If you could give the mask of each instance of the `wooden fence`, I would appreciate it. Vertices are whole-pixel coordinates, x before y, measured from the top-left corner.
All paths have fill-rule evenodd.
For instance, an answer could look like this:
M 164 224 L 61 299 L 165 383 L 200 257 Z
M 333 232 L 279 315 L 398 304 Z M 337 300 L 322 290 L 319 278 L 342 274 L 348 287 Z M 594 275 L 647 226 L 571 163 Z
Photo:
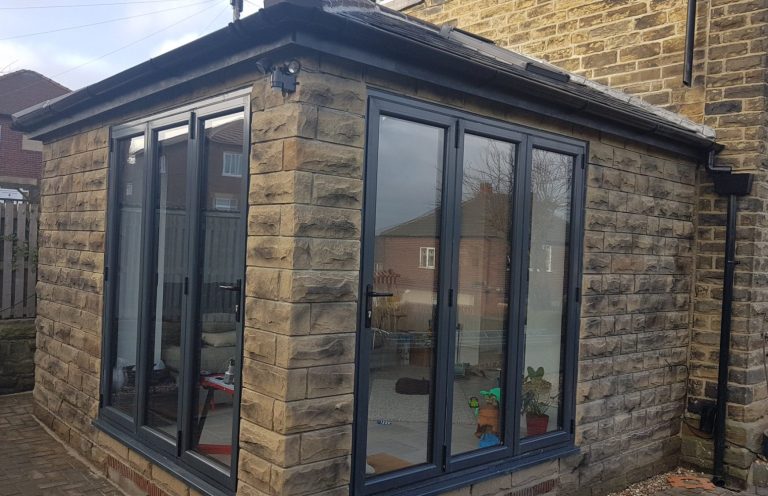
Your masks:
M 37 264 L 37 241 L 39 206 L 25 202 L 5 201 L 0 203 L 0 232 L 2 233 L 0 249 L 0 319 L 31 318 L 35 316 L 35 291 Z

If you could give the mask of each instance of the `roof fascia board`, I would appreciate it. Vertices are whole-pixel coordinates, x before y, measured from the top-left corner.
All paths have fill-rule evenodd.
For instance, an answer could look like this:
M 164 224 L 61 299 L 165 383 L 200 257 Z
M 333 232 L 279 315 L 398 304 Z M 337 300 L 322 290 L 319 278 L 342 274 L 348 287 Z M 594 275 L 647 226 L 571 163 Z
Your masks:
M 85 121 L 95 119 L 108 113 L 113 114 L 147 99 L 148 94 L 154 97 L 170 93 L 193 81 L 209 76 L 226 69 L 230 69 L 261 58 L 268 57 L 276 51 L 291 46 L 293 35 L 289 33 L 267 46 L 261 45 L 222 59 L 218 59 L 183 73 L 167 78 L 161 79 L 149 84 L 144 84 L 112 98 L 106 93 L 99 103 L 76 110 L 64 109 L 61 113 L 66 112 L 70 115 L 63 116 L 51 123 L 42 125 L 30 134 L 31 139 L 45 140 Z
M 537 85 L 535 94 L 523 87 L 509 75 L 487 68 L 477 71 L 477 66 L 459 58 L 453 57 L 454 74 L 440 72 L 417 62 L 406 61 L 402 54 L 408 53 L 412 59 L 417 52 L 412 48 L 407 51 L 393 47 L 392 40 L 362 44 L 345 43 L 308 31 L 297 31 L 295 41 L 297 45 L 342 57 L 360 63 L 479 97 L 502 103 L 569 124 L 575 124 L 634 141 L 638 141 L 670 152 L 682 154 L 699 162 L 705 160 L 705 152 L 715 146 L 712 141 L 679 131 L 671 126 L 665 127 L 653 122 L 629 120 L 626 113 L 617 111 L 606 105 L 601 106 L 596 102 L 585 102 L 568 94 L 549 94 Z M 385 54 L 376 48 L 380 46 L 401 53 L 397 58 Z M 430 60 L 434 64 L 437 58 L 448 54 L 430 52 Z M 475 67 L 473 78 L 469 79 L 467 70 Z M 516 83 L 516 91 L 510 91 L 510 85 Z M 349 24 L 342 32 L 349 34 Z
M 31 138 L 43 139 L 95 116 L 117 111 L 159 92 L 167 92 L 231 66 L 267 56 L 274 51 L 294 43 L 307 49 L 328 53 L 473 95 L 500 102 L 570 124 L 583 126 L 702 160 L 702 151 L 718 146 L 712 141 L 659 121 L 648 119 L 624 110 L 613 108 L 608 104 L 570 93 L 530 74 L 506 71 L 426 46 L 415 40 L 373 28 L 347 18 L 304 7 L 284 3 L 260 12 L 242 22 L 193 43 L 175 57 L 161 56 L 52 103 L 48 106 L 16 115 L 21 130 L 34 129 Z M 207 42 L 217 45 L 206 54 L 208 59 L 204 64 L 185 69 L 181 55 L 191 54 Z M 240 41 L 250 39 L 259 44 L 222 58 L 215 48 L 227 46 L 233 36 Z M 250 32 L 255 27 L 281 29 L 285 33 L 271 43 L 261 41 L 264 31 Z M 350 38 L 357 41 L 364 39 L 365 43 L 349 43 Z M 68 115 L 56 119 L 56 113 Z M 95 104 L 82 103 L 95 100 Z M 39 111 L 39 121 L 34 114 Z

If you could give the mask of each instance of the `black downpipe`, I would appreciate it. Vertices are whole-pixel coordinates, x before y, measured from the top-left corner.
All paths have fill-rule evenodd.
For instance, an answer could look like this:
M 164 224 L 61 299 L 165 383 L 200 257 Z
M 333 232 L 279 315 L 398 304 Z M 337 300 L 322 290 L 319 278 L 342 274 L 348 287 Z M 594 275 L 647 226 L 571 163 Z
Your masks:
M 727 408 L 727 392 L 730 349 L 731 325 L 735 267 L 737 263 L 735 259 L 737 200 L 734 194 L 728 195 L 724 275 L 720 337 L 716 413 L 714 435 L 714 461 L 712 482 L 719 487 L 725 486 L 724 461 Z
M 690 87 L 692 84 L 693 59 L 695 39 L 696 21 L 697 0 L 688 0 L 688 7 L 686 27 L 685 47 L 684 58 L 684 68 L 683 81 L 684 85 Z

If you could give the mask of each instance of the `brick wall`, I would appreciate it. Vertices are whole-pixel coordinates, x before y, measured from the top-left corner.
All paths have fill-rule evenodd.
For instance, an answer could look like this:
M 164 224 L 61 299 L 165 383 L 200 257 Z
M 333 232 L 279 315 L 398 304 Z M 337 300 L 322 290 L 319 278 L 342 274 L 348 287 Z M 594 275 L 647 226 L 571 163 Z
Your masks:
M 30 180 L 37 180 L 40 176 L 43 159 L 43 154 L 39 151 L 29 150 L 27 146 L 23 144 L 23 134 L 11 129 L 11 117 L 0 114 L 0 177 L 5 178 L 20 178 Z
M 543 58 L 563 68 L 602 83 L 635 94 L 641 94 L 650 102 L 695 118 L 704 115 L 703 60 L 704 50 L 698 49 L 694 70 L 695 82 L 692 91 L 682 86 L 683 60 L 687 0 L 510 0 L 496 3 L 485 0 L 426 0 L 405 12 L 438 24 L 449 23 L 493 40 L 505 48 Z M 699 1 L 697 23 L 697 47 L 706 43 L 707 22 L 709 14 L 707 0 Z

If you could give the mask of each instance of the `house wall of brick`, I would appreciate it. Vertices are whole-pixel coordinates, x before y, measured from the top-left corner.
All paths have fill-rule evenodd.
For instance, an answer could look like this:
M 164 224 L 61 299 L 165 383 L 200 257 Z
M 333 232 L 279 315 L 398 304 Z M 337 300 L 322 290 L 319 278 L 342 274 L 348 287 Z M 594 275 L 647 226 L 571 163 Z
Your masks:
M 730 482 L 743 486 L 749 478 L 749 472 L 768 422 L 768 386 L 764 370 L 766 319 L 766 265 L 764 255 L 766 224 L 766 127 L 768 2 L 761 0 L 700 0 L 698 4 L 692 87 L 682 85 L 687 0 L 512 0 L 498 3 L 481 0 L 425 0 L 405 12 L 439 24 L 447 22 L 492 39 L 504 47 L 534 55 L 608 85 L 642 97 L 649 102 L 683 114 L 716 130 L 718 141 L 726 146 L 717 159 L 719 164 L 757 173 L 752 195 L 739 201 L 736 296 L 729 385 L 727 468 Z M 697 207 L 696 276 L 687 417 L 690 425 L 697 426 L 702 406 L 713 404 L 716 393 L 726 200 L 715 195 L 708 174 L 700 170 Z M 682 460 L 708 470 L 712 468 L 712 444 L 707 435 L 685 427 Z
M 36 185 L 39 179 L 43 160 L 43 152 L 28 144 L 23 138 L 23 133 L 11 129 L 11 117 L 6 115 L 0 115 L 0 183 Z
M 696 165 L 667 153 L 392 74 L 326 57 L 304 56 L 298 92 L 285 96 L 271 88 L 267 80 L 251 74 L 227 85 L 253 85 L 242 402 L 240 427 L 239 494 L 253 495 L 349 494 L 357 300 L 359 269 L 366 100 L 368 87 L 382 88 L 503 120 L 576 137 L 589 142 L 582 315 L 576 414 L 578 454 L 457 490 L 453 493 L 474 496 L 523 491 L 527 494 L 607 492 L 677 464 L 680 456 L 680 417 L 685 407 L 695 224 Z M 123 485 L 175 495 L 197 494 L 170 474 L 91 425 L 98 413 L 108 126 L 158 110 L 157 105 L 148 107 L 46 144 L 42 198 L 36 400 L 38 417 L 64 440 Z M 208 87 L 179 97 L 178 104 L 203 98 L 217 91 Z

